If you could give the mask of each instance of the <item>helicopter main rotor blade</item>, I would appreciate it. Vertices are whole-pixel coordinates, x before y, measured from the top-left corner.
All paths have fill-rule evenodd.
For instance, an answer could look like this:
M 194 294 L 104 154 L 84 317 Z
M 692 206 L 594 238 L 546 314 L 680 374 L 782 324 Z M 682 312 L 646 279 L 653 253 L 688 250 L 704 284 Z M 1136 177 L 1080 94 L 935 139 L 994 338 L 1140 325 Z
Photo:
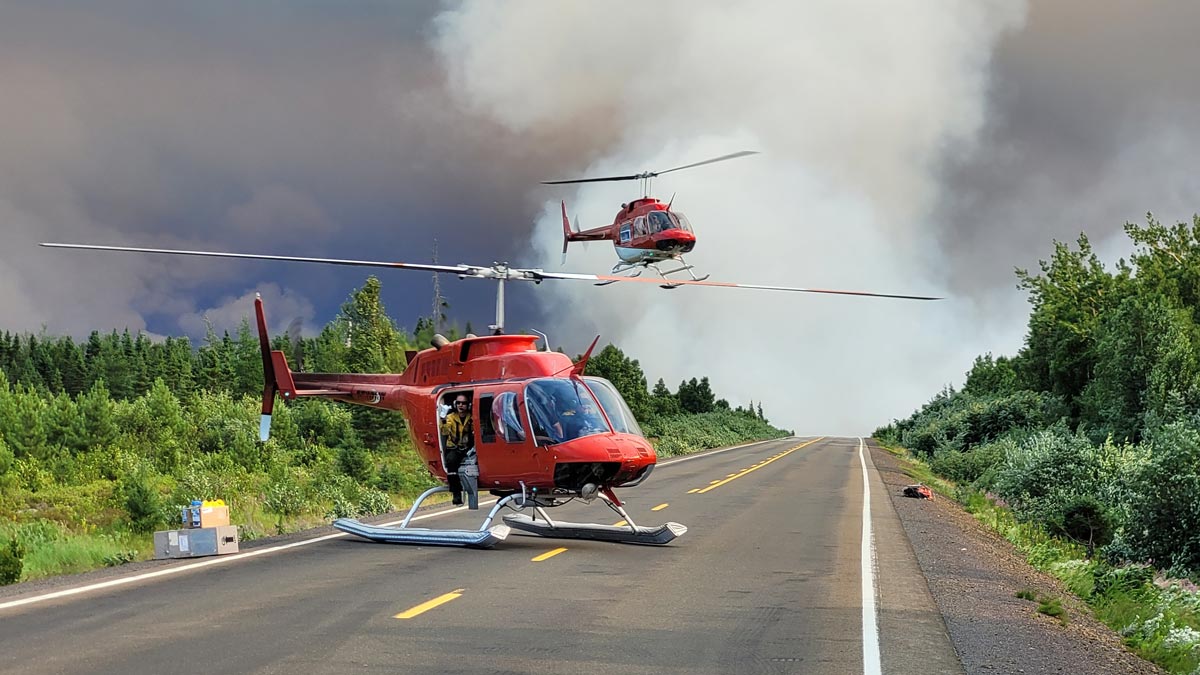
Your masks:
M 681 285 L 732 288 L 843 295 L 918 300 L 927 301 L 945 299 L 940 297 L 881 293 L 863 291 L 809 288 L 710 281 L 657 278 L 653 277 L 630 277 L 624 276 L 542 272 L 539 276 L 549 279 L 647 283 L 663 286 L 677 286 Z
M 636 175 L 619 176 L 579 179 L 552 181 L 542 181 L 541 184 L 548 185 L 556 185 L 569 184 L 618 181 L 635 180 L 643 178 L 642 174 L 634 174 Z
M 656 176 L 672 172 L 733 159 L 755 154 L 760 154 L 756 151 L 741 151 L 738 152 L 707 160 L 677 167 L 662 171 L 656 172 L 652 172 L 651 176 Z
M 41 243 L 43 247 L 97 250 L 211 257 L 253 259 L 287 261 L 352 266 L 395 268 L 461 274 L 474 274 L 478 269 L 464 265 L 452 266 L 395 262 L 371 261 L 274 255 L 183 250 L 59 243 Z
M 635 180 L 655 177 L 667 173 L 729 160 L 759 153 L 755 151 L 740 151 L 734 153 L 661 171 L 649 171 L 639 174 L 592 178 L 552 181 L 542 181 L 541 184 L 552 185 Z

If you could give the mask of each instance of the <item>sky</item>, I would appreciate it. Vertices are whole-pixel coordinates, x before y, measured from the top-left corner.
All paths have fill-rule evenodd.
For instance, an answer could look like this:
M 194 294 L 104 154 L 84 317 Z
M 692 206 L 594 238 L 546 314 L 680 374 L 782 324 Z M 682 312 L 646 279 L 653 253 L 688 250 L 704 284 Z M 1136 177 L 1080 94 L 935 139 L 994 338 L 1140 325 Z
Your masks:
M 536 328 L 573 354 L 599 335 L 639 360 L 651 383 L 703 376 L 735 406 L 761 401 L 769 419 L 800 434 L 860 435 L 912 412 L 946 385 L 960 385 L 976 354 L 1014 354 L 1022 344 L 1029 307 L 1012 270 L 1037 267 L 1057 240 L 1072 241 L 1085 231 L 1107 261 L 1129 254 L 1124 222 L 1190 220 L 1200 198 L 1194 163 L 1200 137 L 1200 83 L 1191 72 L 1200 55 L 1191 27 L 1200 24 L 1200 6 L 1185 2 L 1033 3 L 989 1 L 897 5 L 889 2 L 412 2 L 80 2 L 8 0 L 0 9 L 0 329 L 75 335 L 115 328 L 202 339 L 207 325 L 234 330 L 259 292 L 277 332 L 299 317 L 310 334 L 320 329 L 367 274 L 364 269 L 43 249 L 48 241 L 416 262 L 498 263 L 602 274 L 616 261 L 608 244 L 575 245 L 561 264 L 560 199 L 585 228 L 610 222 L 621 203 L 640 196 L 636 182 L 544 187 L 539 181 L 664 169 L 744 149 L 761 154 L 659 177 L 652 192 L 689 216 L 699 241 L 688 262 L 714 280 L 945 296 L 934 303 L 720 289 L 599 288 L 571 281 L 508 289 L 509 332 Z M 427 273 L 379 270 L 387 311 L 404 327 L 430 312 L 434 284 Z M 448 277 L 439 283 L 454 319 L 481 329 L 493 320 L 494 286 Z

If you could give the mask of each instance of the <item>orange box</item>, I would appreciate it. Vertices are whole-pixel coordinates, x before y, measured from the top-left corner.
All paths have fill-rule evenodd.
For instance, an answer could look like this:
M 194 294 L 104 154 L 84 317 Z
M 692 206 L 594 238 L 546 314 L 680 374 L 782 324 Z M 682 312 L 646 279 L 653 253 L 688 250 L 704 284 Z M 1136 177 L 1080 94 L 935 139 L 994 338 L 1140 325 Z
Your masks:
M 228 506 L 203 506 L 199 507 L 188 507 L 184 509 L 185 528 L 203 528 L 225 526 L 230 525 Z

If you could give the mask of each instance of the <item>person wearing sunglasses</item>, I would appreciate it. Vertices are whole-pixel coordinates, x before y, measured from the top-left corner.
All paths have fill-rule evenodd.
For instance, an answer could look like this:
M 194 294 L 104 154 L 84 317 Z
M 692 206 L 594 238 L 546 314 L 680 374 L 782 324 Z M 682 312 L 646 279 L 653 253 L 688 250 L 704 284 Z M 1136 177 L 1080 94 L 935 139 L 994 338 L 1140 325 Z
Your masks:
M 467 394 L 459 393 L 454 398 L 452 409 L 443 422 L 441 432 L 444 439 L 444 464 L 454 505 L 461 505 L 463 488 L 459 473 L 460 466 L 474 446 L 473 437 L 473 427 L 470 409 L 470 401 Z

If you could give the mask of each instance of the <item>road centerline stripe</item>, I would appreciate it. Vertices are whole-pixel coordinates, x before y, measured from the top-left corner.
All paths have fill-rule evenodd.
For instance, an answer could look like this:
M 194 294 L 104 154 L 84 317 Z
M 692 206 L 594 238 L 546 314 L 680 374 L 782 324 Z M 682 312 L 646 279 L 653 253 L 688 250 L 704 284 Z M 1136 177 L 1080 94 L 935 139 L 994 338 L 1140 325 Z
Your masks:
M 460 588 L 427 601 L 393 616 L 397 619 L 411 619 L 423 613 L 453 600 L 461 596 L 465 589 Z
M 722 480 L 712 482 L 708 487 L 698 490 L 697 494 L 703 494 L 718 487 L 750 473 L 788 455 L 789 454 L 825 438 L 821 437 L 806 442 L 789 449 L 767 460 L 760 464 L 733 475 Z
M 531 562 L 540 562 L 567 551 L 568 549 L 564 547 L 560 547 L 539 555 L 531 559 Z

